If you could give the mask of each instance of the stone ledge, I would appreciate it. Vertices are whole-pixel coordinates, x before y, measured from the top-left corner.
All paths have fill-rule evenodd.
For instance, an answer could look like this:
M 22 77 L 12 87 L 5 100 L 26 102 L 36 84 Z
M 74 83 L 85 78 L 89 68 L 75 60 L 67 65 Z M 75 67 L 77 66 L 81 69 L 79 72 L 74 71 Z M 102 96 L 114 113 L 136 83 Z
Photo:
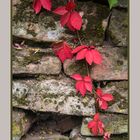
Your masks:
M 75 115 L 82 116 L 90 116 L 95 114 L 95 105 L 94 107 L 95 101 L 93 97 L 93 96 L 87 94 L 84 98 L 79 94 L 76 94 L 76 90 L 75 90 L 73 81 L 72 80 L 68 78 L 59 79 L 53 78 L 55 79 L 50 78 L 45 80 L 40 81 L 34 80 L 19 80 L 13 81 L 13 90 L 12 97 L 13 101 L 13 106 L 25 109 L 38 111 L 47 112 L 55 112 L 65 114 Z
M 103 137 L 101 136 L 94 137 L 92 136 L 93 137 L 89 136 L 82 136 L 80 132 L 80 127 L 77 127 L 73 129 L 70 134 L 70 139 L 73 140 L 103 140 Z M 121 134 L 117 135 L 111 135 L 111 140 L 121 140 L 119 139 L 124 140 L 128 140 L 129 136 L 128 138 L 128 134 Z
M 105 130 L 112 134 L 119 134 L 128 133 L 128 115 L 111 114 L 110 114 L 102 114 L 101 116 L 101 120 L 104 122 L 105 126 Z M 81 135 L 86 136 L 93 136 L 93 135 L 88 128 L 87 125 L 90 120 L 92 120 L 92 118 L 86 118 L 84 119 L 83 120 L 83 121 L 81 129 Z
M 13 74 L 27 73 L 28 74 L 41 74 L 52 75 L 56 75 L 60 74 L 62 66 L 61 65 L 61 61 L 56 57 L 51 55 L 52 52 L 48 49 L 43 49 L 45 50 L 38 49 L 38 50 L 31 48 L 27 48 L 27 47 L 20 50 L 13 48 L 12 49 L 12 70 Z

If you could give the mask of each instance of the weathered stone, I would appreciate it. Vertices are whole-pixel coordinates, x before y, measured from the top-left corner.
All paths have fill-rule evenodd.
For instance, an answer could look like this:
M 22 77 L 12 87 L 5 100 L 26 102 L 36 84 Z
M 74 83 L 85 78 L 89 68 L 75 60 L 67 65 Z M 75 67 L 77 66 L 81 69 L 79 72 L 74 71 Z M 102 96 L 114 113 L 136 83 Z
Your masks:
M 13 94 L 12 92 L 13 98 L 12 96 L 13 102 L 13 106 L 21 108 L 33 110 L 37 111 L 50 112 L 58 112 L 64 114 L 79 115 L 91 116 L 89 115 L 95 114 L 95 108 L 94 103 L 95 103 L 94 99 L 92 95 L 88 94 L 83 98 L 80 94 L 76 94 L 76 91 L 74 85 L 74 81 L 68 78 L 63 77 L 62 79 L 57 79 L 57 77 L 51 78 L 53 77 L 47 77 L 46 80 L 39 81 L 35 80 L 19 80 L 13 81 Z
M 12 16 L 15 16 L 17 12 L 17 10 L 16 6 L 22 2 L 19 0 L 12 0 Z
M 114 99 L 112 102 L 109 102 L 109 106 L 107 110 L 105 111 L 110 112 L 119 113 L 128 114 L 128 81 L 123 81 L 119 82 L 111 82 L 109 83 L 103 88 L 102 89 L 104 93 L 111 93 L 113 95 Z
M 115 6 L 114 4 L 114 8 L 128 8 L 129 1 L 127 0 L 118 0 L 118 2 Z M 107 6 L 108 2 L 108 0 L 94 0 L 92 1 L 97 2 L 102 4 L 106 4 Z M 108 5 L 108 6 L 109 6 L 110 5 Z
M 59 128 L 57 132 L 57 128 L 57 118 L 59 118 L 63 119 L 61 117 L 63 116 L 59 115 L 61 116 L 57 115 L 53 115 L 55 114 L 51 115 L 50 116 L 50 117 L 46 119 L 43 119 L 42 121 L 42 117 L 40 118 L 39 119 L 32 127 L 32 129 L 30 129 L 30 131 L 24 136 L 22 140 L 69 140 L 69 138 L 60 134 L 61 130 L 59 133 Z M 44 116 L 47 115 L 48 117 L 48 112 L 47 114 L 45 113 L 44 112 Z M 54 116 L 56 117 L 58 117 L 54 119 Z
M 99 51 L 101 52 L 103 59 L 103 61 L 101 65 L 96 65 L 92 67 L 91 72 L 91 77 L 96 80 L 98 81 L 99 80 L 127 80 L 128 78 L 128 67 L 127 52 L 127 48 L 125 47 L 117 48 L 117 47 L 115 48 L 100 48 Z
M 128 78 L 128 71 L 127 54 L 127 48 L 123 47 L 117 48 L 116 46 L 115 48 L 106 46 L 107 47 L 98 47 L 98 49 L 102 55 L 103 59 L 103 61 L 101 65 L 94 65 L 89 69 L 91 69 L 90 72 L 92 79 L 99 81 L 102 80 L 127 80 Z M 65 74 L 67 75 L 71 75 L 75 73 L 79 73 L 83 75 L 87 74 L 87 70 L 86 67 L 85 62 L 81 61 L 75 61 L 75 58 L 71 60 L 66 60 L 63 65 Z
M 127 0 L 118 0 L 118 4 L 115 6 L 123 8 L 128 8 L 129 1 Z
M 81 125 L 82 123 L 82 117 L 76 116 L 72 116 L 61 114 L 49 112 L 48 114 L 48 112 L 46 113 L 42 112 L 40 115 L 40 112 L 37 116 L 38 120 L 39 120 L 37 124 L 37 126 L 41 127 L 45 127 L 45 125 L 47 129 L 58 132 L 62 134 L 66 133 L 70 131 L 76 127 L 77 126 Z M 40 129 L 42 128 L 37 128 Z
M 127 12 L 124 10 L 119 10 L 113 9 L 112 14 L 111 16 L 108 30 L 110 38 L 112 42 L 115 46 L 128 46 L 128 12 Z
M 67 132 L 71 130 L 75 127 L 79 125 L 81 125 L 82 119 L 78 117 L 74 116 L 66 116 L 61 119 L 57 120 L 57 122 L 55 128 L 57 130 L 62 133 L 63 133 Z
M 32 0 L 23 0 L 25 1 L 20 1 L 13 6 L 13 19 L 12 17 L 13 25 L 12 24 L 13 31 L 13 35 L 16 36 L 27 39 L 30 39 L 36 41 L 50 42 L 54 42 L 59 41 L 64 39 L 68 40 L 72 43 L 74 42 L 70 39 L 74 39 L 77 35 L 66 28 L 61 27 L 60 22 L 59 24 L 60 18 L 60 16 L 54 14 L 47 11 L 43 10 L 38 14 L 36 15 L 32 7 Z M 106 18 L 108 18 L 107 17 L 109 13 L 109 7 L 107 6 L 95 3 L 92 1 L 85 2 L 81 1 L 77 1 L 77 10 L 80 11 L 83 16 L 83 24 L 82 29 L 79 33 L 83 41 L 84 42 L 89 44 L 90 43 L 95 45 L 99 45 L 103 43 L 104 37 L 104 30 L 102 26 L 102 20 Z M 54 9 L 59 6 L 67 3 L 62 0 L 57 0 L 59 1 L 53 1 L 53 5 Z
M 103 122 L 105 125 L 105 130 L 110 133 L 113 134 L 119 134 L 128 133 L 128 115 L 114 114 L 102 114 L 100 117 Z M 83 120 L 83 121 L 81 129 L 81 135 L 86 136 L 93 136 L 93 135 L 90 131 L 87 126 L 88 122 L 92 120 L 92 118 L 86 118 L 84 119 Z
M 81 135 L 80 130 L 80 126 L 75 128 L 71 131 L 70 135 L 70 139 L 73 140 L 84 140 L 84 137 Z
M 111 140 L 129 140 L 129 139 L 128 135 L 120 135 L 112 136 L 111 134 Z M 91 139 L 85 139 L 88 140 L 103 140 L 103 138 L 93 138 Z
M 75 60 L 75 56 L 73 59 L 68 59 L 64 61 L 63 65 L 64 71 L 66 75 L 70 76 L 76 73 L 78 73 L 82 75 L 86 75 L 87 74 L 87 70 L 85 61 L 80 61 L 80 62 Z
M 12 5 L 14 6 L 18 4 L 20 4 L 21 0 L 12 0 Z
M 12 140 L 20 140 L 23 135 L 28 131 L 32 124 L 35 120 L 35 117 L 34 116 L 30 114 L 30 115 L 26 112 L 22 111 L 24 110 L 17 109 L 13 109 L 12 116 Z
M 80 132 L 80 127 L 76 127 L 78 128 L 73 129 L 70 134 L 70 139 L 73 140 L 103 140 L 103 137 L 92 137 L 82 136 Z M 127 134 L 123 134 L 121 135 L 117 135 L 115 136 L 111 135 L 111 140 L 121 140 L 119 139 L 124 140 L 128 140 L 128 135 Z
M 68 140 L 70 139 L 66 136 L 64 136 L 60 134 L 50 134 L 41 136 L 43 135 L 41 134 L 33 134 L 29 135 L 25 135 L 27 136 L 21 140 Z M 37 133 L 38 133 L 38 132 L 37 131 Z
M 12 51 L 12 68 L 13 74 L 27 73 L 30 74 L 40 74 L 55 75 L 60 73 L 61 71 L 61 62 L 58 57 L 52 56 L 51 56 L 47 50 L 39 50 L 28 48 L 24 48 L 21 50 L 20 50 L 13 48 Z

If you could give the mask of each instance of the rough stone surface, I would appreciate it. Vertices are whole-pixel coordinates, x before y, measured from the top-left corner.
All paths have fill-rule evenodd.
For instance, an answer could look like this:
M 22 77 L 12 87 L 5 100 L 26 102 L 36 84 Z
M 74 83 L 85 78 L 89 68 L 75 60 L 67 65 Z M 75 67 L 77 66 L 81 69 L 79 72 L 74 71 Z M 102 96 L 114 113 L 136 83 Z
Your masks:
M 128 78 L 128 69 L 127 50 L 126 46 L 124 49 L 123 47 L 119 48 L 115 47 L 117 48 L 111 48 L 103 47 L 105 48 L 100 48 L 99 51 L 101 52 L 103 59 L 103 61 L 101 65 L 96 65 L 92 67 L 91 72 L 91 77 L 96 80 L 98 81 L 99 80 L 127 80 Z
M 68 140 L 70 139 L 66 136 L 64 136 L 60 134 L 46 134 L 48 135 L 41 134 L 37 132 L 35 134 L 25 135 L 27 136 L 22 139 L 23 140 Z
M 118 0 L 118 1 L 117 5 L 114 5 L 114 8 L 128 8 L 129 1 L 127 0 Z M 96 2 L 107 5 L 109 6 L 108 1 L 109 0 L 91 0 L 95 2 Z M 79 1 L 80 1 L 81 0 L 79 0 Z
M 20 140 L 23 135 L 28 131 L 32 124 L 35 120 L 35 117 L 34 116 L 30 114 L 30 115 L 24 111 L 19 109 L 13 109 L 12 116 L 12 140 Z
M 40 139 L 45 140 L 68 140 L 70 139 L 66 136 L 59 134 L 50 134 L 41 136 L 43 135 L 41 134 L 34 134 L 30 135 L 26 135 L 26 137 L 21 140 L 42 140 Z M 38 132 L 37 131 L 37 133 L 38 133 Z
M 61 62 L 57 57 L 53 56 L 51 56 L 49 51 L 44 49 L 45 50 L 39 50 L 31 48 L 27 48 L 27 47 L 20 50 L 18 49 L 12 48 L 12 68 L 13 74 L 27 73 L 30 74 L 42 74 L 53 75 L 60 74 L 61 70 Z
M 59 118 L 56 123 L 56 125 L 54 125 L 55 129 L 60 132 L 63 133 L 67 132 L 71 130 L 75 127 L 79 125 L 81 125 L 82 121 L 82 118 L 81 117 L 73 116 L 65 116 L 60 119 L 61 118 Z
M 112 47 L 106 46 L 104 47 L 98 47 L 98 49 L 102 55 L 103 59 L 103 61 L 101 65 L 93 65 L 90 69 L 91 72 L 90 72 L 92 79 L 99 81 L 102 80 L 127 80 L 128 78 L 128 70 L 127 53 L 127 48 L 123 47 L 117 48 L 119 47 Z M 64 63 L 63 68 L 64 66 L 64 71 L 66 75 L 71 75 L 75 73 L 79 73 L 83 75 L 87 75 L 87 72 L 85 62 L 81 61 L 75 61 L 75 58 L 71 60 L 66 60 Z
M 110 112 L 119 113 L 128 114 L 128 81 L 123 81 L 119 82 L 111 82 L 109 83 L 103 88 L 102 89 L 104 93 L 111 93 L 113 95 L 114 99 L 112 102 L 109 102 L 109 106 L 107 110 L 105 111 Z
M 112 10 L 112 14 L 111 16 L 108 30 L 110 38 L 112 42 L 115 46 L 128 46 L 128 12 L 125 11 L 127 10 L 118 10 L 114 9 Z
M 73 140 L 103 140 L 103 137 L 94 137 L 82 136 L 80 132 L 80 127 L 77 127 L 71 131 L 70 135 L 70 139 Z M 119 139 L 124 140 L 128 140 L 128 135 L 127 134 L 123 134 L 121 135 L 117 135 L 115 136 L 111 135 L 111 140 L 121 140 Z
M 101 118 L 101 119 L 105 125 L 105 130 L 111 133 L 112 134 L 120 134 L 127 133 L 128 131 L 128 117 L 127 115 L 115 114 L 102 114 L 100 118 Z M 92 120 L 92 118 L 86 118 L 84 119 L 83 120 L 83 121 L 81 129 L 81 135 L 86 136 L 93 136 L 93 135 L 88 128 L 87 125 L 90 120 Z
M 12 0 L 12 16 L 15 16 L 17 12 L 16 6 L 19 4 L 21 4 L 21 0 Z
M 23 0 L 25 1 L 20 1 L 15 4 L 13 4 L 13 17 L 12 19 L 13 23 L 12 28 L 13 26 L 13 35 L 16 36 L 36 41 L 55 42 L 59 40 L 65 39 L 71 41 L 72 44 L 74 42 L 70 39 L 76 38 L 76 34 L 70 31 L 66 28 L 61 27 L 60 22 L 59 24 L 60 18 L 60 16 L 54 14 L 43 9 L 42 9 L 40 13 L 36 15 L 32 7 L 32 0 Z M 109 13 L 109 7 L 107 6 L 95 3 L 92 1 L 85 2 L 83 1 L 78 1 L 77 4 L 77 9 L 83 16 L 83 24 L 82 29 L 79 33 L 82 39 L 85 43 L 90 43 L 96 45 L 102 44 L 104 39 L 104 30 L 102 26 L 102 20 L 106 18 L 108 18 L 107 17 Z M 53 1 L 53 7 L 54 9 L 60 5 L 65 5 L 63 4 L 67 3 L 62 0 L 57 0 L 59 1 Z
M 62 134 L 63 134 L 68 132 L 75 128 L 76 126 L 81 125 L 82 121 L 82 117 L 76 116 L 67 115 L 55 113 L 50 112 L 48 113 L 49 112 L 46 113 L 42 112 L 41 115 L 38 115 L 38 119 L 39 121 L 37 122 L 37 126 L 39 127 L 43 126 L 41 127 L 45 126 L 44 127 L 46 126 L 47 129 L 52 129 L 50 130 L 58 132 Z
M 86 75 L 87 74 L 87 70 L 85 61 L 80 61 L 80 62 L 75 60 L 75 56 L 73 59 L 68 59 L 64 61 L 63 65 L 64 71 L 66 75 L 70 76 L 76 73 L 78 73 L 82 75 Z
M 123 8 L 128 8 L 129 2 L 128 0 L 118 0 L 118 4 L 115 6 Z
M 13 81 L 13 91 L 12 95 L 13 102 L 13 106 L 26 109 L 47 112 L 45 111 L 52 112 L 56 112 L 64 114 L 78 115 L 82 115 L 89 116 L 93 114 L 95 114 L 95 108 L 94 104 L 95 102 L 93 96 L 87 94 L 84 98 L 79 94 L 76 94 L 74 83 L 71 79 L 63 77 L 62 79 L 57 79 L 57 77 L 51 78 L 53 77 L 49 77 L 45 80 L 38 81 L 36 80 L 21 80 Z
M 34 124 L 30 130 L 22 139 L 23 140 L 69 140 L 69 138 L 65 136 L 61 135 L 60 131 L 61 132 L 62 132 L 59 128 L 61 127 L 57 127 L 57 123 L 58 125 L 60 121 L 64 120 L 64 118 L 67 118 L 61 115 L 52 114 L 44 113 L 43 112 L 44 116 L 43 117 L 39 115 L 38 117 L 38 121 L 35 123 Z

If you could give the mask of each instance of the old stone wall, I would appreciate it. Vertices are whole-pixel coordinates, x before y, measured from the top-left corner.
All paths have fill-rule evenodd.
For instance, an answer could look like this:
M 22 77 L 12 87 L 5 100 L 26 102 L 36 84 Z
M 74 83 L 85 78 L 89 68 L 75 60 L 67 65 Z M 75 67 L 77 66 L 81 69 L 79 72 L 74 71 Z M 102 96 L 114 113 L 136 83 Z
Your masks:
M 96 87 L 99 83 L 103 90 L 103 91 L 108 93 L 113 94 L 115 100 L 109 103 L 109 107 L 106 111 L 102 111 L 95 105 L 95 101 L 92 94 L 88 93 L 84 98 L 77 94 L 74 85 L 74 81 L 69 76 L 77 72 L 81 74 L 87 73 L 85 63 L 77 63 L 74 57 L 72 60 L 68 59 L 62 64 L 58 57 L 55 56 L 51 46 L 52 43 L 62 40 L 65 40 L 74 47 L 78 44 L 72 40 L 77 36 L 66 28 L 61 27 L 58 16 L 46 11 L 43 8 L 40 13 L 36 15 L 32 7 L 32 0 L 12 0 L 12 33 L 13 37 L 12 56 L 12 72 L 13 76 L 12 85 L 12 103 L 13 107 L 12 120 L 12 136 L 13 140 L 102 140 L 102 137 L 95 137 L 92 135 L 87 127 L 88 122 L 98 109 L 101 113 L 101 117 L 107 129 L 111 134 L 111 140 L 128 140 L 128 0 L 120 0 L 116 7 L 110 10 L 106 0 L 78 0 L 78 10 L 82 12 L 83 16 L 83 24 L 82 29 L 79 34 L 85 44 L 92 44 L 96 45 L 103 56 L 103 63 L 100 65 L 92 65 L 90 68 L 90 74 L 93 79 L 93 82 Z M 67 3 L 63 0 L 54 0 L 53 2 L 54 8 L 62 4 Z

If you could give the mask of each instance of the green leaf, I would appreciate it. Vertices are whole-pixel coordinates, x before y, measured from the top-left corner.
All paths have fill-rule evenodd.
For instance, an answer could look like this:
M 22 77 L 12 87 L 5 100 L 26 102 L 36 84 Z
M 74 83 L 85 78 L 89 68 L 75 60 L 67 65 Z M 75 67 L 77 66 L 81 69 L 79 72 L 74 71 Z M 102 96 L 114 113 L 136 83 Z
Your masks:
M 118 1 L 119 0 L 108 0 L 110 8 L 110 9 L 116 5 L 117 5 Z

